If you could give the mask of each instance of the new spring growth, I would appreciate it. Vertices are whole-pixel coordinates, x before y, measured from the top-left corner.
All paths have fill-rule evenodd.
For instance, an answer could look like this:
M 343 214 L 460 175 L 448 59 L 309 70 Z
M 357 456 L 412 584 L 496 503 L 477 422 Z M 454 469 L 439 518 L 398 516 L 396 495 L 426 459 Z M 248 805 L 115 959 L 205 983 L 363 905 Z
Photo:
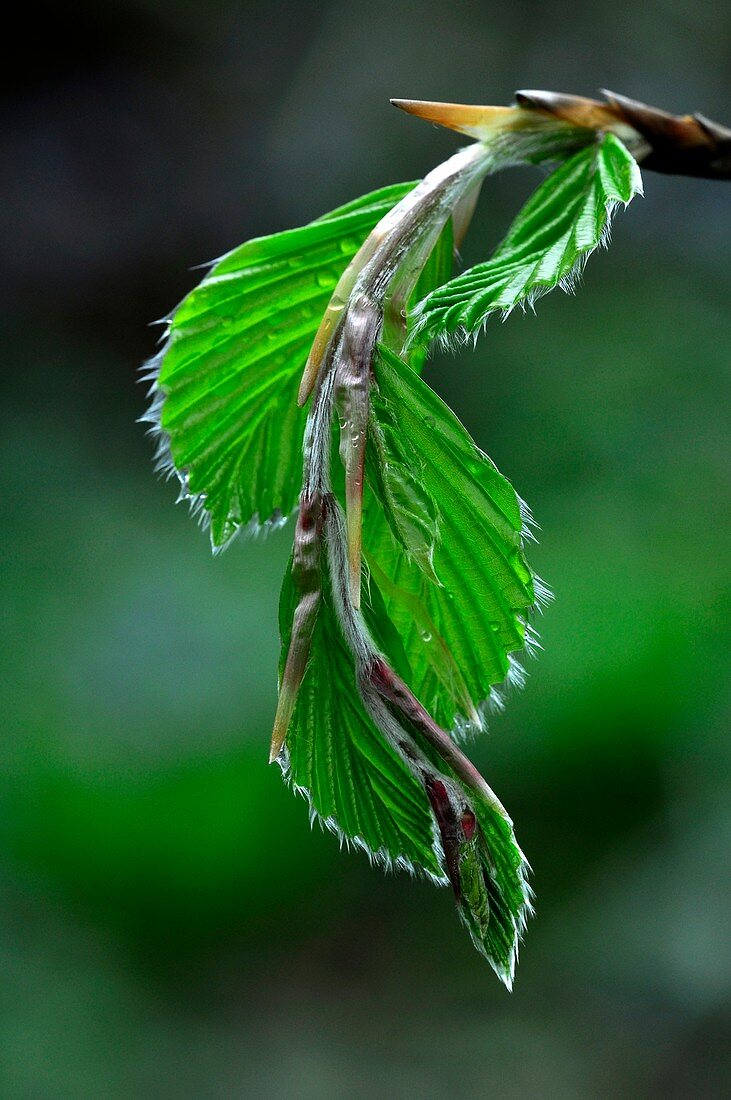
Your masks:
M 604 101 L 542 91 L 520 91 L 508 107 L 393 100 L 406 112 L 474 139 L 417 183 L 382 188 L 296 230 L 248 242 L 222 258 L 171 316 L 165 345 L 147 368 L 154 398 L 148 417 L 158 434 L 160 463 L 180 477 L 184 495 L 209 521 L 215 548 L 225 545 L 235 532 L 298 511 L 291 565 L 283 585 L 281 675 L 270 752 L 296 790 L 307 795 L 312 815 L 386 868 L 404 868 L 452 887 L 460 918 L 477 949 L 509 988 L 532 899 L 526 861 L 505 808 L 458 743 L 461 732 L 480 733 L 503 685 L 523 679 L 516 655 L 536 638 L 531 619 L 546 590 L 525 559 L 531 514 L 512 487 L 418 374 L 433 341 L 452 346 L 479 337 L 491 316 L 503 316 L 556 287 L 572 288 L 590 254 L 606 241 L 612 214 L 642 192 L 639 164 L 651 170 L 714 179 L 731 179 L 731 131 L 699 114 L 675 116 L 607 91 Z M 492 173 L 519 163 L 551 167 L 491 257 L 453 277 L 453 253 L 467 230 L 483 181 Z

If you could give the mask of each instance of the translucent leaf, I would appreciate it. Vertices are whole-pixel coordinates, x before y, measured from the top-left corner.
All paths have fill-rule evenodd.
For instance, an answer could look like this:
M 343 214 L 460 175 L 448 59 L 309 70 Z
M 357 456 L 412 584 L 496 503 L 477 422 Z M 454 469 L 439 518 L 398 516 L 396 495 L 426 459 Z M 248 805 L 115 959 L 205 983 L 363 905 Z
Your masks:
M 419 341 L 414 331 L 413 307 L 451 278 L 454 262 L 455 244 L 452 218 L 449 218 L 446 223 L 419 277 L 411 299 L 411 307 L 407 312 L 408 338 L 406 342 L 406 357 L 410 366 L 419 373 L 422 371 L 428 355 L 429 339 Z M 389 345 L 385 339 L 383 342 L 397 352 L 402 350 Z
M 413 300 L 416 304 L 432 291 L 445 283 L 451 277 L 453 266 L 455 245 L 452 219 L 449 217 L 444 227 L 422 270 L 413 293 Z
M 432 816 L 423 787 L 374 726 L 361 703 L 355 679 L 353 658 L 347 647 L 335 617 L 330 592 L 325 589 L 311 643 L 309 664 L 300 688 L 286 739 L 286 776 L 296 787 L 306 792 L 313 810 L 328 828 L 332 828 L 356 846 L 362 847 L 381 864 L 423 871 L 440 881 L 444 881 Z M 296 597 L 289 572 L 283 585 L 280 609 L 283 663 L 286 657 Z M 370 593 L 369 613 L 375 624 L 389 625 L 374 587 Z M 383 638 L 386 647 L 393 645 L 393 638 Z
M 352 202 L 306 226 L 250 241 L 224 256 L 172 314 L 166 344 L 151 365 L 158 395 L 151 417 L 162 432 L 166 447 L 163 457 L 181 476 L 186 493 L 209 521 L 214 546 L 222 546 L 242 526 L 287 516 L 296 505 L 301 479 L 301 453 L 305 414 L 296 404 L 297 385 L 318 325 L 338 278 L 375 224 L 415 185 L 411 183 L 384 188 Z
M 408 483 L 418 481 L 437 509 L 437 537 L 431 559 L 438 584 L 404 550 L 404 540 L 396 537 L 378 497 L 379 486 L 375 478 L 369 498 L 363 535 L 366 560 L 385 600 L 386 609 L 401 637 L 409 669 L 402 674 L 419 699 L 441 725 L 450 729 L 458 715 L 479 723 L 476 711 L 493 686 L 506 680 L 511 666 L 509 655 L 523 647 L 526 633 L 525 619 L 535 602 L 535 583 L 522 551 L 523 524 L 520 503 L 512 486 L 474 442 L 447 405 L 401 360 L 382 347 L 375 368 L 376 387 L 372 391 L 372 408 L 378 422 L 400 425 L 402 445 L 390 449 L 382 459 Z
M 583 148 L 558 168 L 542 183 L 514 221 L 505 239 L 490 261 L 477 265 L 433 291 L 415 308 L 411 324 L 415 339 L 423 340 L 460 331 L 471 333 L 479 330 L 493 311 L 508 311 L 521 302 L 530 301 L 558 285 L 570 287 L 590 254 L 604 240 L 615 205 L 626 204 L 642 189 L 640 173 L 634 158 L 613 134 L 605 134 L 599 143 Z

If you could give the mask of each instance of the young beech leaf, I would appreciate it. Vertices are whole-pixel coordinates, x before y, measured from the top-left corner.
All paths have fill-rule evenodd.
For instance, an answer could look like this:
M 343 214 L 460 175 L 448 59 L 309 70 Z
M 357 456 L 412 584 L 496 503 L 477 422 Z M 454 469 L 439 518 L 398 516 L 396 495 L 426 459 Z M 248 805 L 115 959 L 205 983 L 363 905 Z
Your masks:
M 507 986 L 511 986 L 519 941 L 530 906 L 530 892 L 526 879 L 527 866 L 515 838 L 510 818 L 488 789 L 464 788 L 452 765 L 437 751 L 416 722 L 406 720 L 407 733 L 430 770 L 427 776 L 419 766 L 408 768 L 364 708 L 355 679 L 353 653 L 346 644 L 337 618 L 328 569 L 321 570 L 323 590 L 309 647 L 309 663 L 296 697 L 280 763 L 293 786 L 308 796 L 312 813 L 347 842 L 364 849 L 375 862 L 422 872 L 440 882 L 451 881 L 460 915 L 475 944 Z M 375 646 L 403 669 L 409 665 L 375 581 L 371 576 L 363 606 L 366 629 Z M 280 602 L 280 628 L 282 640 L 280 680 L 287 664 L 297 593 L 288 569 Z
M 641 176 L 636 161 L 617 137 L 608 132 L 598 142 L 582 149 L 559 167 L 540 185 L 513 223 L 505 239 L 489 261 L 475 266 L 430 293 L 414 310 L 412 329 L 415 339 L 424 340 L 457 332 L 477 332 L 494 311 L 508 311 L 521 302 L 529 302 L 558 285 L 570 288 L 587 258 L 605 239 L 614 209 L 620 203 L 627 205 L 642 189 Z
M 531 901 L 532 893 L 527 882 L 528 866 L 515 838 L 512 822 L 504 809 L 486 785 L 483 793 L 460 785 L 448 766 L 440 775 L 427 782 L 426 787 L 441 839 L 445 866 L 456 897 L 458 912 L 478 951 L 485 957 L 508 988 L 512 985 L 519 943 L 528 916 L 532 911 Z
M 286 736 L 282 770 L 294 787 L 307 795 L 312 810 L 325 826 L 339 833 L 346 841 L 367 851 L 373 860 L 385 866 L 395 866 L 426 873 L 429 877 L 444 881 L 431 811 L 423 788 L 374 725 L 362 705 L 355 679 L 353 657 L 343 638 L 336 616 L 326 574 L 323 570 L 323 593 L 310 645 L 309 663 L 300 687 Z M 280 631 L 282 642 L 281 677 L 286 659 L 297 596 L 288 570 L 284 580 L 280 603 Z M 376 586 L 371 586 L 368 611 L 375 628 L 390 630 L 386 613 L 380 608 Z M 391 648 L 395 638 L 388 636 L 385 643 Z
M 371 476 L 363 538 L 366 560 L 383 593 L 387 612 L 401 635 L 409 667 L 405 680 L 440 725 L 450 729 L 458 715 L 479 724 L 476 712 L 493 687 L 506 679 L 511 667 L 510 654 L 523 648 L 527 629 L 525 621 L 535 603 L 535 581 L 523 555 L 524 522 L 515 489 L 474 442 L 454 414 L 428 386 L 398 357 L 381 346 L 374 367 L 375 383 L 371 394 L 373 418 L 389 430 L 374 435 L 370 471 L 378 464 L 379 476 Z M 394 518 L 392 503 L 384 493 L 383 482 L 420 486 L 421 498 L 436 509 L 436 537 L 424 568 L 424 541 L 416 541 L 425 529 L 414 520 L 409 530 Z
M 372 228 L 415 184 L 406 182 L 364 196 L 303 227 L 249 241 L 222 258 L 171 315 L 166 344 L 150 365 L 157 396 L 149 417 L 163 434 L 163 463 L 174 468 L 183 482 L 185 493 L 209 522 L 214 547 L 223 546 L 240 527 L 288 516 L 297 503 L 301 478 L 301 455 L 305 413 L 296 404 L 298 381 L 322 314 L 339 277 Z
M 531 912 L 531 891 L 526 878 L 528 867 L 515 838 L 511 819 L 485 800 L 473 797 L 472 804 L 475 811 L 476 825 L 472 838 L 465 843 L 460 854 L 461 896 L 458 900 L 458 912 L 475 946 L 489 961 L 500 978 L 510 988 L 513 979 L 519 940 L 524 931 L 527 918 Z
M 405 552 L 409 560 L 415 562 L 433 583 L 439 583 L 433 567 L 433 558 L 438 529 L 438 517 L 436 505 L 424 482 L 423 466 L 419 458 L 407 445 L 395 407 L 380 403 L 378 416 L 371 407 L 365 468 L 366 477 L 382 509 L 392 535 Z

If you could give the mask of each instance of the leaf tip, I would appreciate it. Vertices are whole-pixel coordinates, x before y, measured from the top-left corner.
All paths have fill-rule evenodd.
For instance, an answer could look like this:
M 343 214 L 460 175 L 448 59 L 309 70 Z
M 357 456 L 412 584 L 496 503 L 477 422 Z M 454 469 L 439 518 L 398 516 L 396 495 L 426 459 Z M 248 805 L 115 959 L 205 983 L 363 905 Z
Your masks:
M 283 747 L 294 707 L 295 693 L 287 691 L 284 685 L 280 691 L 279 700 L 273 728 L 268 763 L 274 763 L 279 757 Z
M 300 409 L 305 405 L 311 394 L 314 387 L 317 371 L 316 366 L 313 370 L 309 359 L 298 390 L 297 399 L 297 404 Z

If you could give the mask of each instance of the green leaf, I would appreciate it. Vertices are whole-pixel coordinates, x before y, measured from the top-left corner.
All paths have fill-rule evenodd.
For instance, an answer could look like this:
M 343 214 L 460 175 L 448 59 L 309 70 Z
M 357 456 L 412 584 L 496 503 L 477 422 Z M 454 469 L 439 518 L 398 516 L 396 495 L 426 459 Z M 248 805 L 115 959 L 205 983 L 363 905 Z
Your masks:
M 478 447 L 449 408 L 401 359 L 380 347 L 371 404 L 378 424 L 399 425 L 400 436 L 392 431 L 383 437 L 391 445 L 379 459 L 392 483 L 400 478 L 406 486 L 419 484 L 437 511 L 437 539 L 430 559 L 439 584 L 424 570 L 403 529 L 392 522 L 389 503 L 377 478 L 371 478 L 363 535 L 366 561 L 383 595 L 387 612 L 401 636 L 408 668 L 398 670 L 420 700 L 442 727 L 451 728 L 458 716 L 479 724 L 477 708 L 509 674 L 512 664 L 509 655 L 524 647 L 526 632 L 525 620 L 535 603 L 535 583 L 522 551 L 524 527 L 520 503 L 514 489 Z
M 325 587 L 311 643 L 309 664 L 299 691 L 286 739 L 287 760 L 284 773 L 294 786 L 307 794 L 312 809 L 327 827 L 335 830 L 351 843 L 366 850 L 378 863 L 425 872 L 442 883 L 444 877 L 435 841 L 433 820 L 424 789 L 376 728 L 361 703 L 355 679 L 354 664 L 335 617 L 331 594 L 324 576 Z M 283 670 L 296 598 L 289 570 L 284 581 L 280 606 L 280 626 Z M 384 615 L 374 587 L 370 594 L 373 619 L 384 623 Z
M 184 492 L 209 520 L 213 546 L 222 547 L 240 527 L 286 517 L 296 505 L 301 481 L 301 455 L 305 412 L 297 406 L 297 387 L 314 335 L 338 278 L 373 227 L 415 184 L 407 183 L 384 188 L 345 205 L 304 227 L 252 240 L 224 256 L 172 314 L 165 347 L 150 365 L 158 396 L 149 416 L 164 435 L 163 459 L 182 477 Z
M 394 407 L 380 402 L 376 416 L 372 408 L 369 424 L 365 469 L 367 478 L 381 506 L 392 535 L 405 552 L 409 560 L 414 561 L 434 583 L 438 583 L 433 564 L 433 557 L 437 536 L 437 510 L 435 502 L 425 487 L 423 465 L 413 451 L 405 449 L 406 442 L 397 418 L 399 414 Z
M 473 795 L 472 802 L 476 817 L 476 827 L 473 837 L 460 847 L 460 875 L 461 895 L 458 899 L 458 912 L 476 948 L 490 963 L 501 980 L 511 989 L 519 943 L 531 910 L 531 892 L 527 882 L 527 864 L 515 838 L 510 818 L 490 803 Z
M 421 871 L 441 884 L 446 882 L 445 868 L 449 866 L 459 914 L 474 943 L 509 988 L 512 982 L 518 945 L 530 907 L 530 891 L 526 880 L 527 866 L 514 835 L 512 823 L 499 802 L 475 790 L 465 791 L 454 771 L 416 727 L 409 727 L 411 736 L 434 768 L 431 791 L 453 789 L 452 805 L 470 806 L 459 826 L 453 812 L 451 827 L 445 831 L 434 819 L 435 800 L 427 795 L 424 780 L 416 779 L 371 720 L 361 702 L 354 675 L 354 662 L 336 620 L 328 577 L 322 576 L 324 588 L 310 648 L 308 667 L 298 693 L 286 739 L 286 754 L 280 760 L 286 777 L 309 801 L 312 812 L 323 824 L 385 866 Z M 372 576 L 363 609 L 368 630 L 378 648 L 401 668 L 408 662 Z M 286 662 L 297 595 L 288 569 L 280 598 L 281 676 Z M 463 826 L 471 821 L 472 827 L 468 835 Z
M 510 310 L 521 302 L 530 301 L 558 285 L 570 287 L 590 254 L 605 238 L 614 208 L 619 203 L 628 204 L 634 195 L 642 192 L 641 176 L 634 158 L 614 135 L 606 133 L 600 142 L 582 149 L 558 168 L 542 183 L 514 221 L 505 239 L 490 261 L 473 267 L 430 293 L 414 310 L 412 328 L 415 339 L 423 340 L 460 331 L 470 333 L 478 331 L 493 312 Z

